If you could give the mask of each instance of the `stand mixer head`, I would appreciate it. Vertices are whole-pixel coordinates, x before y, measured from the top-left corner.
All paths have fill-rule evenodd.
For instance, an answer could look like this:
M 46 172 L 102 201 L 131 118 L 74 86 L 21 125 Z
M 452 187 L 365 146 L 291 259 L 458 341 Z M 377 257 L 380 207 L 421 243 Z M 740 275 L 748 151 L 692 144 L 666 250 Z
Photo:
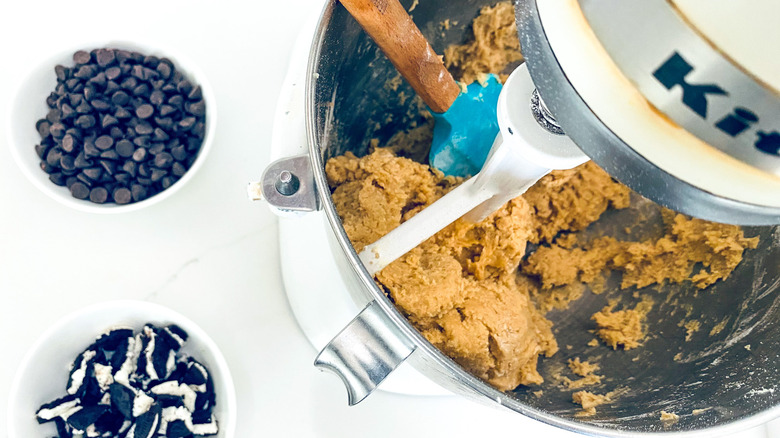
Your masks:
M 530 74 L 542 98 L 568 136 L 599 166 L 639 193 L 663 205 L 686 214 L 715 221 L 749 225 L 780 224 L 780 70 L 776 54 L 763 52 L 768 47 L 777 51 L 780 31 L 771 21 L 780 14 L 780 4 L 771 0 L 734 3 L 693 0 L 662 1 L 586 0 L 539 1 L 525 0 L 515 3 L 519 35 Z

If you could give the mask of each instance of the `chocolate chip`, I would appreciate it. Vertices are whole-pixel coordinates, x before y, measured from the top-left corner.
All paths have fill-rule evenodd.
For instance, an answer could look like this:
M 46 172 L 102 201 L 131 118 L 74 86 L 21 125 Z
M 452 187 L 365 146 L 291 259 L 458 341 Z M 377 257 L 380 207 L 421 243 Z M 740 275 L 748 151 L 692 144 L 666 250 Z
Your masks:
M 154 69 L 159 65 L 160 61 L 158 57 L 150 55 L 151 56 L 146 56 L 143 61 L 143 63 L 146 67 Z
M 95 140 L 95 144 L 98 148 L 102 150 L 106 150 L 110 149 L 113 145 L 114 141 L 112 137 L 107 135 L 104 135 L 99 137 Z
M 56 65 L 55 68 L 55 74 L 57 78 L 57 80 L 61 82 L 66 80 L 68 72 L 67 68 L 61 65 Z
M 132 176 L 135 177 L 136 173 L 137 165 L 136 161 L 128 160 L 123 164 L 122 169 L 123 171 Z
M 161 128 L 165 130 L 170 130 L 174 125 L 173 119 L 169 117 L 165 117 L 163 118 L 155 118 L 155 123 Z
M 76 168 L 75 163 L 75 159 L 73 156 L 67 155 L 63 155 L 62 157 L 61 155 L 59 166 L 64 170 L 68 170 L 68 171 L 77 169 Z
M 112 160 L 118 160 L 120 157 L 116 151 L 112 149 L 110 149 L 101 153 L 100 156 L 102 158 Z
M 79 169 L 83 169 L 86 168 L 91 167 L 93 163 L 92 162 L 91 160 L 86 159 L 84 152 L 79 152 L 74 161 L 74 166 Z
M 96 57 L 96 61 L 99 66 L 104 67 L 108 66 L 115 61 L 115 51 L 108 49 L 98 49 Z
M 46 117 L 47 120 L 52 123 L 56 123 L 60 122 L 60 121 L 62 114 L 60 110 L 55 108 L 52 108 L 48 113 Z
M 105 72 L 105 76 L 108 80 L 113 81 L 119 77 L 121 76 L 122 72 L 120 67 L 116 66 L 108 68 Z
M 75 111 L 71 106 L 66 103 L 62 105 L 61 112 L 61 119 L 68 119 L 72 117 L 75 113 Z
M 76 108 L 76 112 L 80 114 L 87 114 L 91 112 L 92 108 L 90 104 L 85 100 L 87 99 L 82 99 L 81 101 Z
M 149 151 L 151 154 L 156 155 L 162 153 L 166 148 L 166 147 L 164 143 L 156 143 L 151 146 L 150 145 Z
M 187 112 L 196 116 L 201 116 L 205 115 L 206 109 L 205 102 L 202 100 L 198 100 L 200 101 L 189 103 L 187 106 Z
M 108 191 L 103 187 L 95 187 L 91 189 L 89 196 L 90 201 L 100 204 L 105 203 L 108 198 Z
M 165 104 L 160 106 L 160 115 L 164 117 L 165 117 L 177 111 L 177 110 L 174 106 L 170 105 L 165 105 Z
M 104 129 L 105 129 L 118 124 L 118 119 L 115 117 L 109 114 L 105 114 L 103 117 L 101 124 Z
M 132 198 L 135 202 L 145 199 L 147 195 L 147 188 L 139 184 L 135 184 L 131 186 L 131 190 Z
M 132 115 L 129 111 L 124 108 L 120 107 L 118 107 L 115 112 L 114 115 L 117 119 L 127 119 L 131 117 L 132 117 Z
M 76 52 L 75 52 L 73 56 L 73 59 L 76 64 L 86 64 L 90 62 L 91 61 L 91 57 L 89 53 L 85 51 L 81 50 Z
M 186 173 L 187 169 L 181 163 L 177 162 L 174 162 L 172 166 L 172 174 L 178 177 L 182 176 Z
M 36 154 L 37 154 L 39 158 L 43 159 L 48 151 L 48 147 L 45 145 L 41 144 L 37 144 L 35 147 Z
M 154 168 L 152 170 L 151 176 L 151 180 L 152 182 L 156 182 L 160 181 L 163 177 L 167 175 L 168 173 L 166 170 Z
M 152 125 L 145 121 L 141 121 L 135 128 L 136 133 L 140 135 L 148 135 L 153 133 L 153 130 Z
M 65 177 L 63 174 L 59 172 L 54 172 L 56 173 L 50 173 L 49 176 L 49 180 L 52 182 L 56 185 L 61 186 L 65 186 Z
M 70 186 L 70 189 L 72 196 L 78 199 L 85 199 L 89 196 L 90 190 L 86 185 L 81 182 L 76 182 Z
M 121 50 L 116 50 L 115 55 L 117 61 L 121 64 L 125 63 L 127 60 L 131 59 L 131 56 L 130 51 L 119 49 Z
M 144 69 L 142 65 L 134 65 L 131 70 L 131 75 L 141 81 L 145 80 L 146 78 L 144 74 Z
M 96 85 L 97 86 L 102 88 L 106 83 L 106 76 L 104 72 L 101 72 L 94 76 L 88 80 L 88 84 Z
M 161 78 L 167 79 L 171 76 L 172 70 L 172 65 L 169 61 L 165 60 L 161 60 L 158 64 L 156 68 L 157 72 L 159 73 Z
M 87 79 L 93 76 L 95 69 L 90 65 L 84 65 L 80 67 L 79 67 L 75 74 L 74 72 L 74 77 L 81 79 Z
M 145 83 L 142 83 L 134 88 L 132 92 L 134 96 L 146 96 L 149 94 L 150 90 L 149 86 Z
M 164 103 L 165 99 L 165 94 L 161 90 L 157 89 L 150 94 L 149 99 L 150 103 L 156 106 L 159 106 Z
M 159 77 L 159 73 L 155 70 L 151 68 L 145 67 L 144 68 L 144 77 L 150 84 L 154 89 L 154 84 L 155 84 L 158 77 Z
M 163 169 L 170 167 L 173 162 L 173 158 L 170 153 L 165 152 L 161 152 L 154 157 L 154 166 Z
M 132 156 L 135 149 L 133 143 L 126 139 L 122 139 L 116 143 L 115 149 L 119 156 L 126 158 Z
M 194 101 L 201 100 L 202 98 L 202 91 L 200 86 L 196 86 L 187 94 L 187 98 Z
M 98 95 L 97 91 L 96 91 L 94 86 L 90 85 L 85 87 L 82 93 L 84 97 L 87 101 L 90 101 L 97 97 Z
M 65 84 L 66 88 L 72 93 L 77 93 L 77 91 L 75 91 L 77 87 L 81 82 L 81 80 L 77 78 L 71 78 L 67 80 L 66 79 Z
M 115 92 L 120 90 L 121 88 L 119 84 L 118 84 L 114 81 L 108 80 L 105 87 L 103 93 L 107 96 L 111 95 Z
M 95 99 L 91 101 L 91 103 L 92 107 L 96 110 L 102 112 L 111 109 L 111 105 L 109 103 L 102 99 Z
M 126 188 L 122 187 L 117 189 L 113 191 L 113 197 L 116 203 L 121 205 L 130 203 L 132 200 L 132 193 Z
M 138 136 L 133 139 L 133 144 L 140 147 L 147 148 L 150 146 L 150 140 L 149 136 L 145 135 L 141 136 Z
M 193 127 L 196 122 L 196 121 L 195 117 L 186 117 L 179 121 L 178 125 L 181 129 L 186 131 L 187 130 Z
M 166 176 L 161 180 L 161 185 L 163 189 L 167 189 L 168 188 L 174 184 L 176 180 L 174 177 L 170 176 Z
M 111 99 L 112 103 L 118 106 L 120 106 L 124 105 L 128 103 L 130 99 L 130 96 L 124 91 L 119 90 L 121 91 L 116 91 L 111 97 Z
M 177 83 L 177 90 L 181 93 L 185 95 L 188 95 L 193 89 L 193 87 L 191 83 L 187 80 L 183 80 Z
M 123 80 L 120 84 L 121 87 L 126 90 L 132 90 L 138 86 L 138 82 L 136 78 L 134 77 L 127 77 L 127 78 Z
M 65 135 L 65 127 L 62 123 L 58 122 L 52 124 L 49 129 L 50 134 L 55 138 L 60 139 Z
M 136 116 L 141 119 L 146 119 L 150 117 L 151 117 L 154 112 L 154 109 L 152 105 L 148 104 L 144 104 L 136 108 Z
M 183 161 L 187 158 L 188 154 L 184 146 L 182 144 L 171 149 L 171 153 L 175 160 L 179 161 Z
M 74 124 L 78 127 L 83 129 L 87 129 L 93 127 L 95 123 L 95 118 L 91 115 L 82 115 L 77 118 L 75 123 Z
M 141 162 L 145 160 L 147 154 L 147 150 L 143 148 L 139 148 L 134 151 L 134 152 L 132 156 L 132 159 L 137 162 Z
M 40 167 L 45 173 L 50 174 L 56 171 L 56 170 L 53 166 L 49 165 L 46 161 L 42 161 L 40 164 Z
M 99 180 L 101 176 L 103 171 L 100 169 L 102 168 L 94 167 L 93 167 L 82 170 L 82 174 L 89 178 L 90 180 L 95 181 Z
M 178 109 L 182 109 L 183 107 L 184 99 L 182 95 L 177 94 L 169 98 L 168 101 L 169 105 L 170 105 Z
M 169 135 L 162 129 L 158 127 L 154 129 L 154 140 L 157 141 L 164 141 L 169 139 Z
M 44 119 L 42 119 L 37 122 L 36 127 L 37 130 L 39 134 L 42 138 L 46 137 L 50 135 L 50 128 L 51 124 L 48 120 Z
M 46 157 L 46 163 L 50 166 L 58 168 L 60 164 L 60 160 L 62 157 L 62 152 L 58 148 L 54 148 L 49 150 Z

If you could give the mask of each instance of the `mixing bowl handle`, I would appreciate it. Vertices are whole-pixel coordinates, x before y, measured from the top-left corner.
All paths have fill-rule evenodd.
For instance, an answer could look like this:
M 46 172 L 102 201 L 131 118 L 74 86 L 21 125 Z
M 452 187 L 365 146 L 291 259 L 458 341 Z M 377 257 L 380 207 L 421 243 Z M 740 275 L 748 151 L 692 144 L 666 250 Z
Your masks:
M 339 376 L 347 388 L 349 405 L 355 405 L 366 397 L 415 350 L 415 346 L 408 342 L 405 337 L 376 302 L 372 301 L 337 335 L 329 343 L 319 354 L 315 360 L 314 365 L 321 369 L 333 372 Z

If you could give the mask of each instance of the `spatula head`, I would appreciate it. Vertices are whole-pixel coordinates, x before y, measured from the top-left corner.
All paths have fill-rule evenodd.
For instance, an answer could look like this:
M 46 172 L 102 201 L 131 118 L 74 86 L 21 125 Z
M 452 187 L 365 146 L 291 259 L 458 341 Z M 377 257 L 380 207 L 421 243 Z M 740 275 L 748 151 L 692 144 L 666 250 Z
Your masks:
M 479 172 L 499 131 L 497 116 L 497 103 L 502 86 L 497 77 L 491 74 L 485 80 L 475 82 L 467 86 L 465 92 L 461 92 L 452 105 L 445 113 L 433 113 L 435 121 L 432 146 L 429 156 L 430 164 L 447 175 L 466 177 L 472 176 Z

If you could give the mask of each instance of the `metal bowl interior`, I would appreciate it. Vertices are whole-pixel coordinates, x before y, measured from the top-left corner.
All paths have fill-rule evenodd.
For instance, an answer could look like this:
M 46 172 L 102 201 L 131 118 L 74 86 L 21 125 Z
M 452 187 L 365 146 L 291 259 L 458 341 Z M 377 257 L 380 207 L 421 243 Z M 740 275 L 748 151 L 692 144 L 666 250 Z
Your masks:
M 498 404 L 564 428 L 594 434 L 622 436 L 656 432 L 697 432 L 711 436 L 766 421 L 780 414 L 780 354 L 780 299 L 780 227 L 746 227 L 746 236 L 760 236 L 759 248 L 745 252 L 745 258 L 730 278 L 700 292 L 687 285 L 647 288 L 637 291 L 653 298 L 656 304 L 648 317 L 649 335 L 641 348 L 627 351 L 587 346 L 593 338 L 591 316 L 613 298 L 632 307 L 632 290 L 618 291 L 619 278 L 611 277 L 603 294 L 586 293 L 566 310 L 547 313 L 561 349 L 553 358 L 539 360 L 539 368 L 546 381 L 539 387 L 522 387 L 503 394 L 474 379 L 463 378 L 467 373 L 439 353 L 419 335 L 412 334 L 416 343 L 454 376 L 457 385 L 467 385 L 485 401 Z M 395 91 L 385 83 L 396 75 L 395 69 L 341 6 L 332 1 L 324 10 L 310 60 L 311 79 L 307 91 L 308 127 L 315 177 L 325 210 L 349 260 L 358 263 L 333 206 L 322 168 L 327 159 L 350 151 L 359 156 L 366 154 L 374 137 L 385 142 L 392 134 L 424 120 L 418 116 L 415 102 L 400 96 L 414 93 L 404 81 Z M 448 45 L 466 41 L 470 23 L 484 5 L 494 4 L 494 0 L 428 0 L 415 5 L 413 18 L 439 54 Z M 600 385 L 583 388 L 598 393 L 621 391 L 614 402 L 599 407 L 592 417 L 577 416 L 581 409 L 571 401 L 572 390 L 563 389 L 551 376 L 562 371 L 568 358 L 596 361 L 606 377 Z M 627 239 L 625 228 L 644 217 L 643 231 L 649 235 L 660 228 L 660 207 L 639 198 L 632 208 L 607 213 L 584 233 L 606 233 Z M 392 304 L 361 268 L 353 266 L 368 295 L 393 313 Z M 679 415 L 677 422 L 660 422 L 661 410 Z M 696 319 L 701 327 L 688 336 L 684 323 Z M 416 333 L 400 315 L 393 316 L 407 333 Z M 442 24 L 447 18 L 451 26 L 445 31 Z M 413 1 L 402 1 L 408 10 Z

